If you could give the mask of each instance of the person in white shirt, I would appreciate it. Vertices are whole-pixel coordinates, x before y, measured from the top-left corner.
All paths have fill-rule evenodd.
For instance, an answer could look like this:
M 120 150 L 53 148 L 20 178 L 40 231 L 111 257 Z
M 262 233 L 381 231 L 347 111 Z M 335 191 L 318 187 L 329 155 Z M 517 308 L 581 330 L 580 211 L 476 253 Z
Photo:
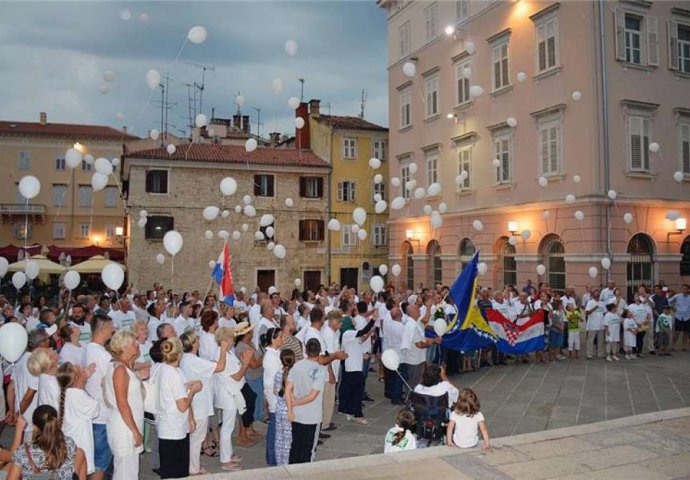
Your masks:
M 601 290 L 600 297 L 600 301 L 607 305 L 610 300 L 615 297 L 615 291 L 616 287 L 614 281 L 608 281 L 607 287 Z
M 421 383 L 414 388 L 414 392 L 419 394 L 437 397 L 444 395 L 448 395 L 448 406 L 452 405 L 458 400 L 459 390 L 449 381 L 444 368 L 434 364 L 427 364 L 424 371 Z
M 323 397 L 323 407 L 322 428 L 327 431 L 336 429 L 332 421 L 337 386 L 340 370 L 340 362 L 336 361 L 327 364 L 327 380 L 324 388 Z M 342 324 L 342 312 L 338 309 L 334 309 L 328 313 L 326 322 L 322 327 L 321 331 L 328 354 L 334 354 L 341 351 L 340 344 L 340 328 Z
M 38 378 L 37 405 L 42 405 L 46 404 L 52 406 L 57 411 L 59 407 L 59 397 L 60 393 L 58 384 L 55 376 L 58 366 L 58 354 L 52 349 L 40 348 L 33 351 L 27 362 L 27 367 L 30 373 Z
M 269 298 L 264 292 L 259 292 L 254 304 L 249 308 L 248 315 L 250 325 L 256 328 L 261 320 L 261 313 L 262 303 Z
M 255 348 L 259 349 L 260 341 L 260 337 L 270 328 L 279 328 L 279 324 L 278 324 L 273 320 L 274 316 L 275 308 L 270 302 L 266 301 L 261 305 L 261 317 L 259 321 L 258 325 L 255 329 L 256 333 L 253 337 L 253 341 Z
M 617 307 L 615 297 L 611 297 L 606 305 L 607 312 L 604 316 L 603 325 L 605 332 L 607 347 L 607 361 L 619 361 L 618 354 L 619 349 L 620 333 L 622 321 L 621 317 L 616 312 Z
M 320 354 L 318 358 L 319 365 L 327 365 L 336 360 L 342 360 L 346 358 L 345 353 L 341 351 L 335 352 L 328 352 L 326 343 L 321 332 L 324 324 L 325 318 L 324 310 L 319 306 L 315 306 L 310 312 L 310 325 L 297 333 L 295 336 L 301 343 L 303 347 L 303 353 L 306 359 L 306 344 L 311 339 L 315 339 L 319 342 L 320 348 Z
M 636 353 L 638 357 L 643 357 L 644 338 L 648 330 L 650 330 L 652 319 L 651 314 L 647 306 L 642 303 L 639 293 L 635 292 L 633 296 L 633 303 L 628 305 L 628 309 L 631 313 L 637 325 L 636 332 Z
M 86 321 L 86 317 L 84 307 L 81 303 L 77 303 L 72 306 L 70 318 L 70 323 L 76 325 L 80 330 L 80 334 L 79 341 L 82 346 L 86 346 L 87 343 L 91 341 L 92 332 L 91 331 L 91 324 Z
M 161 318 L 164 308 L 159 302 L 153 302 L 147 307 L 147 311 L 149 315 L 148 326 L 148 339 L 152 342 L 158 339 L 156 332 L 158 327 L 162 322 Z
M 370 423 L 363 417 L 362 408 L 362 402 L 365 398 L 364 367 L 365 350 L 364 346 L 373 332 L 377 313 L 374 313 L 362 328 L 357 327 L 357 330 L 346 330 L 342 336 L 342 348 L 347 356 L 344 362 L 344 368 L 339 393 L 338 411 L 345 414 L 348 420 L 353 420 L 361 425 Z
M 45 331 L 41 330 L 34 330 L 28 333 L 27 349 L 14 365 L 11 376 L 14 387 L 14 409 L 15 415 L 30 419 L 38 404 L 38 378 L 31 374 L 28 369 L 27 363 L 32 352 L 40 348 L 48 348 L 50 344 L 49 338 Z M 27 422 L 24 434 L 25 438 L 31 438 L 32 427 L 31 422 Z M 8 395 L 8 401 L 12 399 L 12 395 Z
M 669 305 L 675 309 L 674 333 L 672 345 L 675 345 L 681 338 L 682 346 L 682 350 L 685 352 L 690 344 L 690 285 L 686 284 L 682 284 L 682 292 L 675 295 L 669 299 Z
M 136 317 L 127 298 L 123 297 L 117 301 L 118 310 L 111 310 L 109 315 L 111 318 L 116 331 L 127 329 L 131 329 L 132 325 L 136 319 Z
M 375 322 L 378 317 L 378 310 L 368 310 L 369 305 L 365 301 L 361 301 L 356 304 L 357 315 L 354 317 L 353 322 L 355 329 L 359 332 L 363 330 L 368 324 L 370 319 L 374 319 Z M 362 367 L 364 387 L 365 389 L 363 401 L 373 401 L 366 391 L 366 381 L 368 377 L 369 369 L 373 353 L 371 336 L 376 332 L 374 328 L 369 336 L 368 334 L 363 341 L 361 347 L 364 355 Z
M 218 314 L 214 311 L 207 311 L 202 312 L 201 319 L 201 325 L 202 329 L 199 335 L 199 356 L 203 359 L 210 361 L 214 361 L 218 359 L 219 351 L 219 345 L 215 338 L 216 331 L 220 328 Z
M 227 327 L 230 328 L 235 328 L 238 322 L 236 315 L 236 305 L 229 305 L 221 302 L 218 323 L 218 327 L 221 328 Z
M 195 330 L 196 324 L 194 318 L 191 317 L 192 307 L 191 303 L 185 302 L 180 305 L 180 314 L 175 320 L 173 325 L 175 329 L 177 336 L 180 336 L 188 330 Z
M 587 303 L 585 307 L 587 339 L 586 352 L 587 359 L 592 359 L 594 354 L 594 343 L 596 338 L 597 346 L 597 354 L 600 359 L 606 357 L 606 346 L 605 342 L 603 321 L 604 317 L 604 306 L 600 300 L 599 290 L 595 288 L 592 292 L 592 298 Z
M 59 362 L 62 363 L 68 362 L 81 367 L 84 363 L 84 357 L 85 349 L 79 341 L 81 332 L 78 326 L 74 324 L 69 323 L 64 325 L 59 331 L 60 337 L 64 343 L 59 354 Z
M 470 389 L 463 389 L 460 393 L 459 399 L 453 412 L 451 413 L 446 434 L 448 446 L 454 446 L 462 448 L 471 448 L 476 446 L 479 441 L 479 432 L 481 432 L 483 439 L 482 451 L 490 449 L 490 442 L 489 435 L 484 416 L 479 410 L 480 404 L 477 395 Z
M 384 352 L 388 350 L 394 350 L 400 358 L 402 340 L 404 329 L 402 322 L 402 312 L 399 307 L 393 306 L 388 314 L 382 320 L 382 329 L 385 335 Z M 402 405 L 402 381 L 398 372 L 392 371 L 385 368 L 385 377 L 388 387 L 387 391 L 391 400 L 392 405 Z
M 416 420 L 413 413 L 406 409 L 401 409 L 396 418 L 396 425 L 387 432 L 384 443 L 384 453 L 391 453 L 410 450 L 415 450 L 417 446 L 415 430 Z
M 434 343 L 441 344 L 441 337 L 430 339 L 425 338 L 424 329 L 429 320 L 430 311 L 428 309 L 425 316 L 421 318 L 419 306 L 415 304 L 409 304 L 406 309 L 408 313 L 403 316 L 403 321 L 404 329 L 401 341 L 401 373 L 409 386 L 413 390 L 421 381 L 426 361 L 426 350 Z
M 303 303 L 298 306 L 297 313 L 295 319 L 297 326 L 298 331 L 309 325 L 310 321 L 309 320 L 309 313 L 310 307 L 305 303 Z
M 264 397 L 268 403 L 269 423 L 266 439 L 266 463 L 271 466 L 277 465 L 275 445 L 276 437 L 276 415 L 277 397 L 274 382 L 277 372 L 281 370 L 282 364 L 280 357 L 280 348 L 282 345 L 282 331 L 278 328 L 269 328 L 262 336 L 261 341 L 261 345 L 265 352 L 263 359 L 263 377 Z

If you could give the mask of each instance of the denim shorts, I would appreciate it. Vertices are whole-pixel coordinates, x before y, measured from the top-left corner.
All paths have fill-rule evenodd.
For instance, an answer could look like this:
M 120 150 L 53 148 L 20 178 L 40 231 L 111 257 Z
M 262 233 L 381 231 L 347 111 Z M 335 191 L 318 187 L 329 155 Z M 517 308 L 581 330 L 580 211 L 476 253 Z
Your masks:
M 107 471 L 109 468 L 113 458 L 113 455 L 109 447 L 106 426 L 105 424 L 94 424 L 93 425 L 94 449 L 94 459 L 95 469 L 99 471 Z
M 551 330 L 550 332 L 549 345 L 553 348 L 557 348 L 561 347 L 563 340 L 563 332 L 560 332 L 556 330 Z

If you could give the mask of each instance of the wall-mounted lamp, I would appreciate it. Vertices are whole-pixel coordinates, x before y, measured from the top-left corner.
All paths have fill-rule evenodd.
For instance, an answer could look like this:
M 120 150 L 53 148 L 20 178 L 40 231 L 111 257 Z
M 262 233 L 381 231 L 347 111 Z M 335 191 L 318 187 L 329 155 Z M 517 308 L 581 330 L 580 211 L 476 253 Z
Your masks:
M 117 237 L 121 237 L 124 235 L 124 231 L 123 227 L 119 226 L 115 228 L 115 234 Z
M 514 221 L 509 221 L 508 224 L 508 229 L 511 235 L 514 236 L 519 236 L 521 232 L 518 232 L 518 222 Z
M 450 37 L 451 35 L 455 41 L 456 37 L 456 29 L 454 25 L 447 25 L 444 30 L 446 35 Z
M 667 235 L 667 241 L 671 240 L 670 239 L 670 236 L 675 235 L 682 235 L 684 231 L 687 227 L 687 219 L 683 217 L 675 219 L 675 227 L 676 231 L 668 232 Z
M 419 239 L 415 238 L 414 237 L 414 231 L 411 229 L 407 229 L 406 232 L 406 239 L 411 242 L 414 241 L 419 245 L 421 242 Z

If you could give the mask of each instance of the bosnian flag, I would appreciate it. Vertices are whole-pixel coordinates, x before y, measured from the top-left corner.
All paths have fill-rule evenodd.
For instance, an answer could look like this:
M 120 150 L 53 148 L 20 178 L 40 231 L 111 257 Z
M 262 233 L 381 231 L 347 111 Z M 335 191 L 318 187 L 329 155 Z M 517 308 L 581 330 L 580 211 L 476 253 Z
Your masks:
M 233 305 L 235 297 L 234 294 L 234 288 L 230 266 L 230 253 L 228 243 L 226 242 L 214 268 L 212 275 L 220 288 L 219 297 L 219 301 L 223 302 L 229 305 Z
M 544 313 L 542 309 L 535 312 L 529 317 L 520 318 L 517 322 L 513 322 L 503 316 L 498 310 L 490 309 L 486 309 L 484 314 L 490 325 L 498 337 L 497 349 L 502 352 L 510 354 L 519 355 L 526 354 L 533 351 L 542 350 L 545 348 L 544 329 Z

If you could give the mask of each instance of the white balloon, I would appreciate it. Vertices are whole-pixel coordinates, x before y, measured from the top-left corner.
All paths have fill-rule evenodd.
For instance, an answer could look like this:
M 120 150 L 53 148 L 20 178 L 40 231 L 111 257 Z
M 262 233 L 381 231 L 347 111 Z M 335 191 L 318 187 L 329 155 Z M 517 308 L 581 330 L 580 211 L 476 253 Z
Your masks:
M 242 95 L 236 95 L 235 98 L 235 104 L 236 104 L 240 107 L 244 105 L 245 101 L 245 97 Z
M 484 90 L 481 86 L 477 85 L 471 85 L 469 89 L 469 93 L 472 98 L 477 98 L 484 94 Z
M 444 319 L 440 318 L 438 318 L 438 319 L 434 321 L 433 326 L 434 332 L 435 332 L 437 336 L 442 337 L 446 332 L 447 327 L 447 323 Z
M 275 220 L 272 214 L 265 214 L 261 216 L 260 221 L 260 226 L 262 227 L 266 227 L 274 223 Z
M 139 18 L 142 23 L 145 23 L 149 21 L 149 15 L 146 13 L 142 13 Z
M 415 175 L 418 170 L 418 165 L 415 163 L 413 162 L 409 164 L 408 169 L 410 173 L 410 174 Z
M 96 171 L 103 174 L 107 176 L 113 174 L 113 167 L 111 163 L 107 158 L 100 157 L 95 160 L 94 167 Z
M 241 232 L 236 230 L 232 232 L 232 236 L 233 240 L 240 240 L 241 236 Z
M 351 231 L 356 234 L 359 232 L 360 228 L 360 226 L 356 224 L 355 224 L 351 226 Z
M 22 177 L 19 183 L 18 187 L 19 191 L 24 198 L 29 199 L 35 198 L 39 194 L 41 186 L 39 180 L 35 176 L 31 175 L 27 175 Z
M 417 181 L 413 179 L 411 180 L 410 180 L 405 183 L 405 189 L 408 191 L 413 191 L 416 186 Z
M 425 215 L 431 215 L 433 211 L 433 209 L 431 205 L 427 204 L 423 206 L 423 211 Z
M 254 207 L 251 205 L 245 205 L 244 210 L 244 214 L 249 217 L 253 217 L 256 215 L 256 211 Z
M 592 266 L 591 266 L 588 271 L 589 275 L 591 278 L 595 278 L 598 274 L 598 270 L 596 267 Z
M 352 215 L 353 219 L 358 225 L 362 226 L 366 221 L 366 212 L 363 207 L 358 207 L 353 210 L 353 211 Z
M 293 283 L 296 288 L 300 288 L 302 284 L 302 282 L 300 278 L 296 278 Z
M 358 238 L 361 242 L 362 241 L 366 240 L 367 236 L 367 231 L 363 229 L 360 229 L 357 233 Z
M 394 264 L 391 268 L 391 272 L 393 275 L 393 276 L 397 277 L 400 275 L 401 271 L 401 266 L 398 264 Z
M 518 125 L 518 123 L 517 119 L 513 117 L 509 117 L 506 121 L 509 127 L 514 128 Z
M 282 92 L 283 88 L 283 83 L 282 79 L 277 78 L 272 80 L 272 87 L 273 91 L 277 94 Z
M 241 227 L 244 232 L 247 232 L 249 228 L 248 224 L 245 223 L 244 225 L 243 223 Z
M 116 119 L 121 122 L 125 120 L 126 116 L 123 112 L 119 112 L 117 113 L 116 114 Z
M 374 202 L 378 202 L 382 200 L 381 194 L 377 194 L 374 194 L 374 198 L 373 196 Z
M 147 222 L 147 217 L 141 217 L 137 222 L 137 224 L 139 228 L 143 228 L 146 226 Z
M 275 228 L 270 226 L 266 228 L 265 233 L 266 237 L 269 238 L 273 238 L 275 234 Z
M 539 264 L 538 266 L 537 264 L 536 271 L 539 276 L 540 274 L 540 276 L 545 274 L 546 270 L 545 266 L 543 264 Z
M 471 55 L 474 54 L 476 50 L 476 46 L 474 42 L 469 40 L 465 40 L 464 43 L 464 48 L 467 53 Z
M 441 227 L 443 222 L 442 217 L 439 215 L 433 215 L 432 213 L 431 220 L 431 226 L 433 229 L 437 229 Z
M 571 95 L 572 100 L 576 102 L 580 101 L 582 98 L 582 93 L 579 91 L 573 91 Z
M 284 259 L 286 256 L 286 248 L 281 244 L 276 244 L 274 248 L 273 247 L 273 252 L 276 257 L 280 259 Z
M 210 259 L 208 264 L 210 269 L 214 269 L 216 264 L 217 263 Z
M 175 256 L 181 249 L 183 245 L 183 239 L 182 235 L 178 232 L 174 230 L 170 230 L 165 234 L 163 239 L 164 247 L 170 255 Z
M 94 161 L 94 157 L 93 156 L 89 154 L 85 154 L 83 157 L 84 162 L 89 165 L 92 165 Z
M 109 93 L 110 89 L 110 88 L 109 84 L 105 83 L 99 87 L 99 91 L 101 95 L 106 95 Z
M 607 192 L 608 199 L 615 200 L 617 197 L 617 192 L 614 190 L 612 189 Z
M 374 183 L 377 184 L 378 184 L 382 183 L 383 179 L 383 175 L 381 174 L 376 174 L 374 177 Z
M 291 208 L 293 207 L 294 203 L 293 199 L 288 197 L 289 198 L 286 198 L 284 202 L 286 206 L 286 207 Z
M 114 262 L 111 262 L 104 266 L 101 273 L 101 277 L 104 284 L 109 288 L 113 290 L 118 290 L 121 286 L 124 280 L 124 271 L 119 264 Z
M 301 117 L 296 117 L 294 120 L 295 127 L 298 129 L 300 129 L 304 127 L 305 125 L 305 120 Z
M 161 82 L 161 75 L 159 71 L 155 69 L 149 69 L 146 74 L 146 82 L 148 87 L 153 90 L 157 88 Z
M 91 179 L 91 184 L 94 191 L 98 191 L 103 190 L 108 183 L 108 177 L 104 174 L 100 172 L 94 172 Z
M 14 273 L 11 280 L 14 287 L 18 290 L 19 290 L 26 284 L 27 278 L 25 273 L 20 271 Z
M 611 266 L 611 262 L 610 258 L 606 257 L 603 257 L 601 260 L 601 265 L 604 270 L 609 270 Z
M 658 143 L 657 142 L 653 142 L 649 144 L 649 148 L 648 146 L 650 152 L 655 153 L 659 151 L 660 147 Z
M 204 233 L 205 238 L 208 240 L 212 240 L 214 236 L 213 232 L 210 230 L 206 230 Z
M 378 267 L 380 275 L 386 275 L 388 271 L 388 267 L 386 264 L 382 264 Z
M 676 219 L 680 218 L 680 212 L 677 210 L 670 210 L 666 213 L 666 217 L 667 219 L 675 221 Z
M 439 213 L 443 214 L 447 212 L 448 208 L 448 206 L 445 202 L 441 202 L 438 206 Z
M 542 176 L 538 179 L 539 186 L 543 187 L 543 188 L 548 186 L 548 180 L 546 177 Z
M 115 167 L 119 166 L 120 164 L 120 158 L 118 157 L 113 157 L 111 161 L 112 166 Z
M 518 72 L 516 76 L 518 82 L 522 83 L 527 79 L 527 75 L 526 73 L 521 71 L 522 72 Z
M 67 150 L 65 157 L 65 162 L 68 168 L 73 169 L 80 165 L 82 161 L 82 154 L 77 149 L 72 148 Z
M 573 182 L 577 184 L 581 182 L 581 176 L 576 174 L 576 175 L 573 176 Z
M 229 218 L 230 215 L 230 211 L 226 209 L 221 212 L 221 214 L 222 218 L 226 219 Z
M 571 194 L 567 194 L 565 198 L 565 202 L 568 204 L 573 204 L 575 201 L 576 200 L 575 195 Z
M 40 271 L 40 266 L 36 261 L 32 260 L 27 260 L 25 264 L 24 271 L 26 276 L 29 280 L 33 280 L 39 275 Z
M 673 175 L 674 180 L 679 183 L 682 183 L 684 179 L 684 173 L 681 171 L 675 171 Z
M 401 196 L 394 198 L 389 207 L 393 210 L 399 210 L 401 209 L 405 206 L 406 202 L 405 198 Z
M 492 166 L 495 168 L 499 168 L 501 164 L 501 163 L 500 159 L 496 158 L 492 160 Z
M 120 19 L 124 21 L 126 21 L 130 20 L 132 15 L 130 10 L 128 9 L 122 9 L 120 12 Z
M 227 240 L 228 239 L 230 235 L 228 231 L 226 230 L 219 230 L 217 233 L 218 238 L 225 240 Z
M 369 161 L 369 167 L 375 170 L 381 167 L 381 162 L 378 158 L 372 157 Z
M 424 188 L 420 187 L 414 191 L 414 195 L 415 199 L 420 199 L 424 198 L 426 194 L 426 190 Z
M 16 362 L 24 353 L 26 349 L 28 341 L 28 336 L 27 331 L 20 323 L 14 322 L 8 322 L 0 328 L 0 354 L 7 362 L 12 363 Z
M 465 79 L 469 79 L 471 76 L 471 68 L 469 67 L 464 67 L 462 72 L 463 76 Z
M 581 210 L 577 210 L 574 214 L 575 219 L 579 221 L 583 221 L 584 219 L 584 214 Z
M 387 208 L 387 202 L 384 200 L 378 200 L 375 205 L 375 213 L 380 214 L 382 214 Z
M 220 212 L 220 209 L 216 206 L 208 206 L 206 207 L 205 207 L 202 213 L 204 219 L 208 221 L 210 221 L 215 220 L 218 216 Z
M 433 197 L 439 195 L 441 192 L 442 187 L 441 187 L 440 183 L 436 182 L 435 182 L 431 184 L 430 184 L 427 191 L 428 196 Z
M 3 276 L 7 273 L 9 264 L 8 260 L 4 257 L 0 257 L 0 277 L 5 277 Z
M 482 231 L 484 228 L 483 224 L 480 220 L 476 219 L 478 220 L 474 220 L 472 223 L 473 228 L 477 231 Z
M 632 223 L 634 217 L 633 216 L 631 213 L 626 213 L 623 215 L 623 219 L 626 224 L 628 224 Z
M 243 197 L 243 201 L 244 205 L 250 205 L 252 201 L 252 197 L 250 195 L 246 195 Z
M 260 241 L 264 240 L 265 238 L 264 233 L 260 231 L 256 231 L 255 234 L 255 240 Z
M 288 105 L 290 109 L 295 110 L 299 107 L 300 103 L 300 100 L 296 97 L 290 97 L 288 101 Z
M 195 119 L 195 123 L 197 127 L 201 128 L 206 126 L 208 122 L 208 120 L 205 114 L 201 113 L 197 115 Z
M 115 79 L 116 75 L 114 74 L 116 73 L 111 70 L 106 70 L 103 75 L 103 80 L 108 83 L 112 83 Z
M 508 238 L 508 243 L 513 246 L 517 245 L 517 237 L 513 236 L 512 236 Z
M 327 225 L 328 230 L 331 231 L 339 231 L 341 230 L 341 226 L 340 222 L 336 219 L 330 219 Z
M 156 140 L 159 138 L 160 132 L 156 129 L 151 129 L 149 132 L 149 136 L 152 140 Z
M 488 267 L 486 263 L 482 262 L 477 265 L 477 271 L 479 275 L 483 275 L 487 273 L 488 269 Z
M 403 65 L 402 69 L 405 76 L 410 77 L 414 77 L 416 73 L 416 65 L 412 62 L 405 62 Z
M 288 40 L 285 44 L 285 51 L 288 56 L 293 57 L 297 54 L 298 50 L 298 45 L 296 41 L 294 40 Z
M 187 37 L 189 41 L 196 44 L 200 44 L 204 42 L 207 38 L 207 30 L 202 26 L 193 26 L 188 32 Z
M 384 365 L 388 370 L 397 371 L 400 363 L 400 359 L 398 354 L 396 350 L 392 349 L 389 349 L 384 351 L 381 357 L 381 361 L 382 361 Z
M 169 155 L 173 155 L 176 151 L 176 147 L 175 145 L 171 143 L 166 148 L 166 150 Z
M 392 177 L 391 180 L 391 185 L 394 187 L 400 187 L 401 183 L 401 181 L 399 177 Z
M 245 148 L 246 152 L 250 153 L 256 150 L 258 146 L 257 140 L 253 138 L 249 138 L 245 143 Z
M 463 179 L 462 175 L 457 175 L 455 178 L 455 182 L 456 186 L 460 187 L 463 183 L 464 181 L 464 177 Z
M 543 212 L 543 216 L 546 220 L 547 219 L 551 217 L 551 212 L 548 210 L 544 210 Z
M 378 293 L 382 291 L 384 288 L 385 283 L 382 277 L 378 275 L 373 275 L 375 276 L 372 276 L 369 283 L 371 288 L 374 293 Z

